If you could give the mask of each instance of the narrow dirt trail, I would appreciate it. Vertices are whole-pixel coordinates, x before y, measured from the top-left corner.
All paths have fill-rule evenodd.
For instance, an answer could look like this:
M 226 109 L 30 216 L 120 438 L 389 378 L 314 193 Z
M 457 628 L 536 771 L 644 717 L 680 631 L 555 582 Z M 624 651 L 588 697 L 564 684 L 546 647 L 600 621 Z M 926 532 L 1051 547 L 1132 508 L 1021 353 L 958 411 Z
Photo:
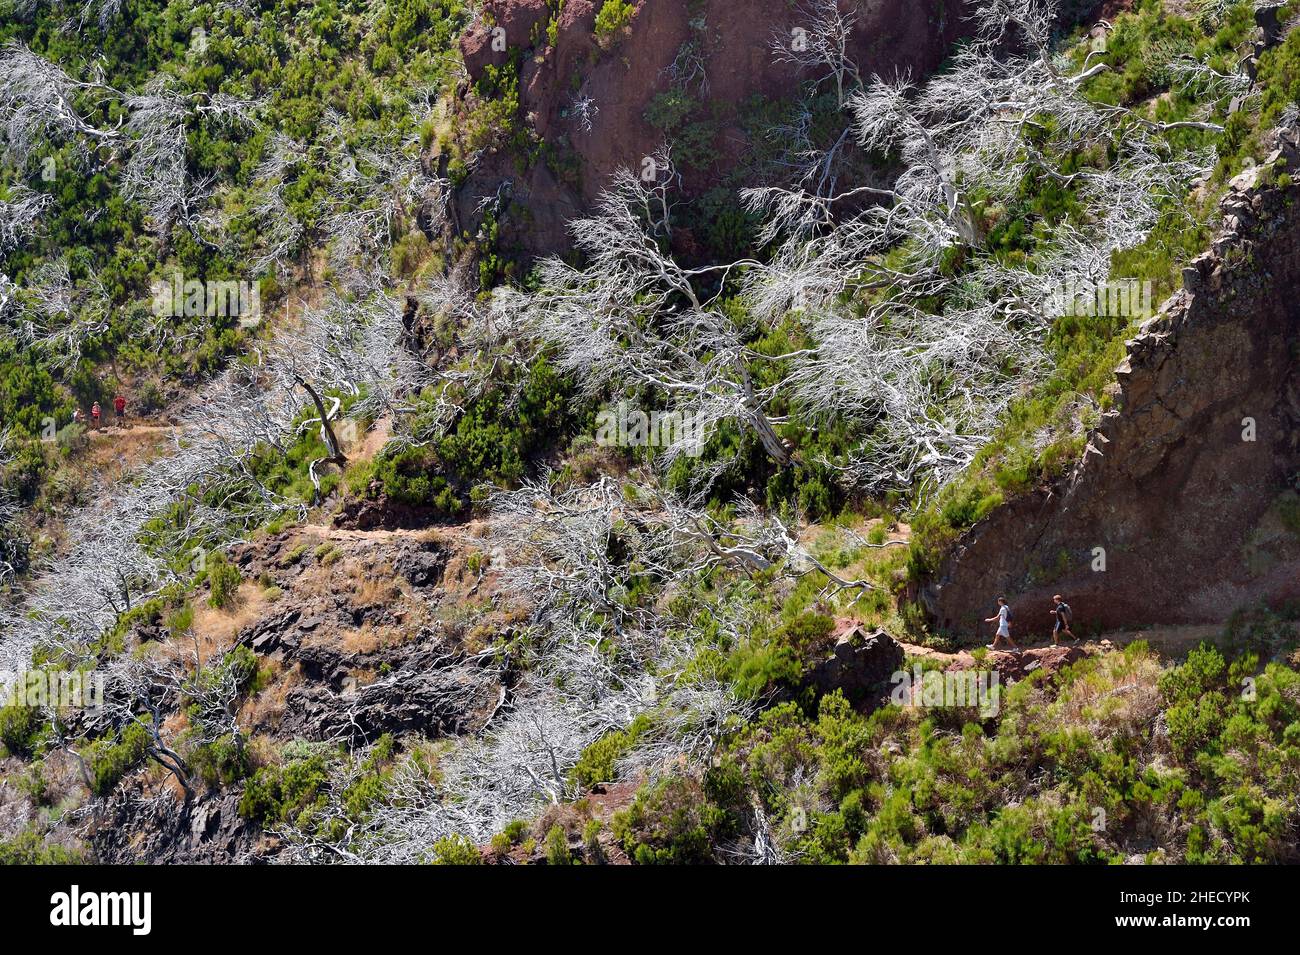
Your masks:
M 899 643 L 907 657 L 938 661 L 946 665 L 960 662 L 965 663 L 973 661 L 973 653 L 968 650 L 960 650 L 953 653 L 899 640 Z
M 390 541 L 396 539 L 412 539 L 425 541 L 434 539 L 445 533 L 442 528 L 423 528 L 363 529 L 341 528 L 330 524 L 318 523 L 308 523 L 300 526 L 299 531 L 332 540 L 367 541 Z
M 1162 625 L 1107 632 L 1082 638 L 1077 641 L 1063 641 L 1061 645 L 1076 647 L 1089 654 L 1119 649 L 1138 641 L 1145 641 L 1164 660 L 1180 660 L 1203 642 L 1220 643 L 1225 639 L 1224 626 L 1217 624 L 1195 624 L 1191 625 Z M 980 633 L 984 640 L 975 647 L 946 651 L 909 642 L 896 637 L 908 657 L 936 661 L 946 666 L 956 664 L 967 666 L 974 661 L 974 651 L 992 641 L 992 633 Z M 886 543 L 873 546 L 903 545 L 910 542 L 911 527 L 900 523 L 887 534 Z M 1041 649 L 1053 646 L 1049 638 L 1020 640 L 1022 650 Z M 1084 626 L 1088 621 L 1080 620 L 1077 624 Z
M 168 424 L 147 424 L 134 423 L 126 426 L 109 425 L 98 429 L 88 429 L 86 434 L 93 441 L 105 440 L 137 433 L 175 433 L 181 430 L 180 426 Z
M 1202 625 L 1177 625 L 1150 627 L 1124 631 L 1113 631 L 1075 641 L 1062 641 L 1061 646 L 1075 647 L 1090 655 L 1118 650 L 1138 641 L 1145 641 L 1163 660 L 1179 661 L 1203 642 L 1222 643 L 1224 638 L 1224 629 L 1221 625 L 1206 624 Z M 900 640 L 900 644 L 908 657 L 939 662 L 946 666 L 955 665 L 967 666 L 974 662 L 974 648 L 945 651 Z M 1052 646 L 1049 639 L 1020 642 L 1021 650 L 1041 650 Z

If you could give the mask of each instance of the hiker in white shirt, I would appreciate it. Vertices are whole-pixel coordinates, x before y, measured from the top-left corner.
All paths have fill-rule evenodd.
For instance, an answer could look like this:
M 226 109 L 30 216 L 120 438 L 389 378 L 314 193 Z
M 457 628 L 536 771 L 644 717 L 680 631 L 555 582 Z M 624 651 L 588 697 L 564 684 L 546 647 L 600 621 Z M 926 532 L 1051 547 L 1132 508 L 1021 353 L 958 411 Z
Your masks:
M 993 643 L 986 645 L 988 649 L 996 650 L 1001 649 L 1000 644 L 1004 639 L 1010 646 L 1012 652 L 1020 652 L 1020 647 L 1012 640 L 1010 632 L 1010 623 L 1012 616 L 1012 612 L 1005 596 L 1000 595 L 998 599 L 999 609 L 996 615 L 985 620 L 986 623 L 997 622 L 997 630 Z

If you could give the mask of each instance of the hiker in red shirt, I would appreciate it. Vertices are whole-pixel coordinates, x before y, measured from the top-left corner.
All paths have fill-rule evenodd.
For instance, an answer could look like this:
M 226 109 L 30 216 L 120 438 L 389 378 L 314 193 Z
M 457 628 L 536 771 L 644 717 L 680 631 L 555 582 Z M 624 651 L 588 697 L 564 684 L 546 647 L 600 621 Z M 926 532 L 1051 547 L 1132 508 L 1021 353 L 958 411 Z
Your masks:
M 92 404 L 91 413 L 92 423 L 95 430 L 100 430 L 101 410 L 98 401 L 96 401 Z
M 126 407 L 126 399 L 119 393 L 114 399 L 113 403 L 118 426 L 122 428 L 126 415 L 125 409 Z

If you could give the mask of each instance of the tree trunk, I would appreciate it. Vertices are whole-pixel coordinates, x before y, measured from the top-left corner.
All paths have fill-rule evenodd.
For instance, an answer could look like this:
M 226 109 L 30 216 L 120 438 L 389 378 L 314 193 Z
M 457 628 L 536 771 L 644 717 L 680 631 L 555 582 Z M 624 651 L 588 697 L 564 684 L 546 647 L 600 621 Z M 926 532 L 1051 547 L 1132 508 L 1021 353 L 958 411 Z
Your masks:
M 330 455 L 324 460 L 342 467 L 346 466 L 347 460 L 343 453 L 330 421 L 328 412 L 321 398 L 313 386 L 300 375 L 295 373 L 294 378 L 307 392 L 316 407 L 321 423 L 322 429 Z

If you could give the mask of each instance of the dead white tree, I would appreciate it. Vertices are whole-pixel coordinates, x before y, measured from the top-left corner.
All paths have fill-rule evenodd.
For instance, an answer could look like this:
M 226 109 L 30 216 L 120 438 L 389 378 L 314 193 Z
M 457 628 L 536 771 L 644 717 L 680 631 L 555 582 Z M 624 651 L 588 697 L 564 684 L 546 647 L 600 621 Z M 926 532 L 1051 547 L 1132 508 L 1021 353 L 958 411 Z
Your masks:
M 291 183 L 294 169 L 306 156 L 305 145 L 277 132 L 269 140 L 265 154 L 254 175 L 256 197 L 251 211 L 258 225 L 259 251 L 253 259 L 253 268 L 258 271 L 273 267 L 285 267 L 300 250 L 305 234 L 304 224 L 287 206 L 284 189 Z
M 855 6 L 844 12 L 840 0 L 801 0 L 795 11 L 794 26 L 788 31 L 775 33 L 771 43 L 775 60 L 815 74 L 818 81 L 830 78 L 834 81 L 838 103 L 843 106 L 846 96 L 846 89 L 860 82 L 859 70 L 850 50 L 857 14 Z
M 251 125 L 260 103 L 223 94 L 185 93 L 168 77 L 155 77 L 139 93 L 129 94 L 101 82 L 74 80 L 63 69 L 15 41 L 0 49 L 0 126 L 8 154 L 17 164 L 24 164 L 35 150 L 67 141 L 77 143 L 84 157 L 99 149 L 96 163 L 107 164 L 126 154 L 120 187 L 127 198 L 142 205 L 154 230 L 163 235 L 179 220 L 197 236 L 202 216 L 201 207 L 213 185 L 211 178 L 196 182 L 190 174 L 186 140 L 191 127 L 200 120 L 222 125 Z M 95 111 L 104 111 L 113 102 L 121 105 L 125 118 L 110 128 L 100 128 L 88 118 Z
M 170 78 L 158 77 L 150 81 L 142 93 L 126 97 L 125 102 L 129 117 L 124 132 L 129 142 L 129 154 L 122 173 L 122 190 L 127 197 L 143 206 L 153 229 L 160 234 L 166 234 L 174 223 L 179 222 L 197 235 L 201 208 L 214 183 L 210 177 L 197 181 L 190 175 L 187 142 L 190 129 L 198 121 L 203 120 L 219 126 L 251 128 L 254 123 L 253 114 L 261 105 L 260 101 L 240 99 L 226 95 L 188 94 L 177 89 Z
M 0 49 L 0 127 L 8 154 L 19 164 L 24 164 L 32 153 L 49 143 L 84 137 L 96 144 L 112 148 L 121 142 L 121 129 L 101 129 L 86 119 L 78 104 L 81 100 L 93 109 L 121 96 L 120 92 L 101 83 L 74 80 L 59 67 L 35 53 L 18 41 L 11 41 Z
M 591 132 L 594 120 L 599 111 L 599 107 L 590 95 L 585 93 L 573 96 L 565 113 L 566 117 L 583 133 Z
M 605 621 L 621 633 L 651 627 L 658 610 L 628 603 L 628 587 L 637 579 L 666 594 L 687 588 L 704 573 L 720 567 L 736 574 L 771 570 L 795 578 L 817 570 L 827 578 L 832 591 L 873 589 L 870 581 L 845 579 L 815 556 L 801 541 L 797 524 L 763 511 L 746 499 L 737 500 L 734 517 L 723 522 L 699 501 L 684 500 L 652 481 L 614 481 L 607 477 L 592 485 L 561 489 L 550 474 L 515 490 L 498 492 L 492 499 L 492 540 L 505 560 L 500 579 L 510 592 L 526 596 L 542 621 L 552 625 L 559 619 L 574 627 L 589 627 Z
M 20 183 L 9 187 L 7 199 L 0 199 L 0 255 L 4 255 L 22 245 L 37 233 L 41 216 L 53 201 L 50 195 L 36 192 Z
M 802 316 L 818 348 L 797 357 L 790 385 L 809 411 L 848 417 L 866 428 L 866 443 L 853 460 L 835 464 L 856 480 L 879 486 L 911 485 L 917 478 L 942 482 L 961 470 L 987 439 L 1006 406 L 1043 367 L 1042 342 L 1051 318 L 1043 313 L 1044 287 L 1104 279 L 1111 253 L 1141 241 L 1157 220 L 1162 202 L 1184 192 L 1191 179 L 1208 165 L 1206 155 L 1178 155 L 1159 134 L 1177 126 L 1213 127 L 1204 123 L 1158 124 L 1128 109 L 1092 103 L 1080 90 L 1085 81 L 1107 67 L 1103 63 L 1071 73 L 1052 48 L 1055 4 L 1033 0 L 998 0 L 981 5 L 975 15 L 979 35 L 955 55 L 951 67 L 918 88 L 906 78 L 874 79 L 848 99 L 859 146 L 897 161 L 897 175 L 886 185 L 862 185 L 834 195 L 805 187 L 756 189 L 745 193 L 750 208 L 767 220 L 763 239 L 776 245 L 769 261 L 745 273 L 745 298 L 756 317 L 771 322 L 792 311 Z M 1081 199 L 1085 211 L 1075 220 L 1048 225 L 1033 264 L 1010 270 L 984 249 L 986 203 L 1011 200 L 1025 179 L 1054 177 Z M 1087 151 L 1115 157 L 1064 173 L 1061 158 Z
M 536 292 L 501 287 L 492 304 L 502 326 L 512 322 L 520 334 L 552 351 L 557 367 L 573 375 L 587 395 L 649 387 L 671 399 L 676 410 L 690 417 L 706 438 L 721 422 L 733 420 L 754 432 L 770 456 L 783 465 L 791 452 L 775 429 L 782 421 L 768 409 L 780 385 L 761 386 L 751 371 L 751 362 L 778 361 L 789 356 L 762 357 L 746 346 L 749 330 L 740 326 L 717 305 L 728 274 L 745 263 L 685 268 L 662 249 L 658 236 L 667 233 L 667 186 L 676 175 L 663 157 L 648 160 L 646 177 L 622 169 L 599 199 L 596 215 L 569 224 L 576 246 L 585 257 L 585 265 L 577 268 L 554 256 L 537 265 Z M 675 442 L 665 450 L 668 461 L 687 448 L 683 442 Z
M 18 502 L 2 480 L 14 457 L 8 448 L 12 436 L 8 430 L 0 431 L 0 588 L 4 587 L 13 577 L 25 546 L 18 523 L 21 513 L 21 509 Z
M 65 28 L 70 31 L 84 29 L 86 25 L 93 20 L 101 30 L 107 30 L 112 22 L 116 19 L 123 6 L 124 0 L 84 0 L 77 11 L 66 21 Z
M 346 295 L 330 292 L 321 306 L 303 309 L 301 322 L 267 350 L 265 370 L 287 390 L 301 389 L 310 400 L 317 414 L 300 422 L 299 429 L 317 426 L 328 454 L 311 465 L 310 476 L 319 491 L 318 467 L 329 462 L 342 468 L 348 460 L 336 430 L 343 397 L 351 398 L 350 412 L 354 418 L 375 420 L 386 415 L 401 418 L 424 409 L 415 399 L 427 389 L 440 389 L 445 398 L 448 382 L 473 376 L 470 372 L 446 374 L 416 348 L 408 321 L 417 307 L 417 298 L 397 297 L 383 288 L 374 286 Z M 449 406 L 446 424 L 452 420 Z
M 499 492 L 493 499 L 493 539 L 504 555 L 503 581 L 508 590 L 527 596 L 540 618 L 552 622 L 563 617 L 574 627 L 590 626 L 593 614 L 608 619 L 619 632 L 646 624 L 646 611 L 625 602 L 626 588 L 635 575 L 631 565 L 645 559 L 640 571 L 658 587 L 666 587 L 673 579 L 662 558 L 664 540 L 648 541 L 657 530 L 638 520 L 624 520 L 636 510 L 634 503 L 625 501 L 617 483 L 607 477 L 593 486 L 560 491 L 548 480 L 527 483 L 517 490 Z
M 21 292 L 21 337 L 30 345 L 44 353 L 50 366 L 66 374 L 80 363 L 83 350 L 89 341 L 107 332 L 110 318 L 110 296 L 94 272 L 78 280 L 74 279 L 67 256 L 43 260 L 30 274 L 27 286 Z
M 358 274 L 358 267 L 372 268 L 383 259 L 395 238 L 422 222 L 431 229 L 441 221 L 447 198 L 448 182 L 426 172 L 419 156 L 418 143 L 382 144 L 368 148 L 354 149 L 348 144 L 341 117 L 331 113 L 327 120 L 326 148 L 332 172 L 322 213 L 322 229 L 330 239 L 331 263 L 348 287 L 374 285 L 372 273 Z
M 196 643 L 190 655 L 189 664 L 183 663 L 176 655 L 173 667 L 183 673 L 179 695 L 189 717 L 189 726 L 184 735 L 184 746 L 191 751 L 196 747 L 227 742 L 237 754 L 242 754 L 248 739 L 240 724 L 238 712 L 246 690 L 256 673 L 256 658 L 249 653 L 243 654 L 230 650 L 205 666 Z
M 181 787 L 187 803 L 196 793 L 190 765 L 178 750 L 167 724 L 169 717 L 183 701 L 185 689 L 191 680 L 188 670 L 170 655 L 154 652 L 147 652 L 139 655 L 121 654 L 101 664 L 105 687 L 103 706 L 88 712 L 80 725 L 79 737 L 84 740 L 95 739 L 120 740 L 129 727 L 143 730 L 145 737 L 145 757 L 166 769 Z M 73 753 L 75 739 L 65 740 L 65 748 Z
M 280 378 L 264 369 L 237 364 L 200 392 L 173 435 L 173 450 L 151 460 L 147 467 L 96 493 L 91 502 L 67 517 L 61 549 L 35 566 L 18 599 L 15 613 L 0 623 L 0 663 L 16 671 L 24 668 L 33 648 L 40 646 L 44 656 L 76 663 L 121 616 L 179 578 L 166 558 L 183 554 L 198 563 L 211 550 L 284 512 L 304 519 L 305 505 L 282 499 L 258 482 L 254 457 L 265 447 L 286 448 L 303 406 L 300 390 L 279 388 Z M 169 515 L 161 530 L 152 527 L 155 517 Z

